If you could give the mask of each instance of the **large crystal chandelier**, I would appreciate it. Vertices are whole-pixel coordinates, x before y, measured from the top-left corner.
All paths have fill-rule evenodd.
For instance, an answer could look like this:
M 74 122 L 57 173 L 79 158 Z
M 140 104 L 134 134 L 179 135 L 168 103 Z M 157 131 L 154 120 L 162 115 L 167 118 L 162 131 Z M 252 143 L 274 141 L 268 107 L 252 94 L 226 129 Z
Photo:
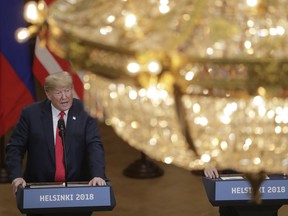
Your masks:
M 231 168 L 245 173 L 270 172 L 288 172 L 288 102 L 286 98 L 288 83 L 288 43 L 287 0 L 109 0 L 59 0 L 50 6 L 47 21 L 48 30 L 45 38 L 50 49 L 58 55 L 71 61 L 76 70 L 87 71 L 83 79 L 85 92 L 84 98 L 86 109 L 92 115 L 102 119 L 114 128 L 117 134 L 131 145 L 154 159 L 188 169 L 200 169 L 207 165 L 215 165 L 220 169 Z

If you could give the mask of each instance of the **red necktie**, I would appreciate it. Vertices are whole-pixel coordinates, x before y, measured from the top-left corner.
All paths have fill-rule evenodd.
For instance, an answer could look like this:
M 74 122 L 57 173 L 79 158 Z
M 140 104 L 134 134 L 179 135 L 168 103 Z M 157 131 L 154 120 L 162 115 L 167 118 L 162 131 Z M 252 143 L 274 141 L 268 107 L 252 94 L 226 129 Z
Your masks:
M 63 146 L 61 137 L 59 134 L 59 129 L 57 124 L 56 135 L 55 153 L 56 164 L 55 181 L 56 182 L 64 182 L 65 180 L 65 170 L 63 152 Z M 65 114 L 62 110 L 59 115 L 61 117 L 58 119 L 63 119 Z

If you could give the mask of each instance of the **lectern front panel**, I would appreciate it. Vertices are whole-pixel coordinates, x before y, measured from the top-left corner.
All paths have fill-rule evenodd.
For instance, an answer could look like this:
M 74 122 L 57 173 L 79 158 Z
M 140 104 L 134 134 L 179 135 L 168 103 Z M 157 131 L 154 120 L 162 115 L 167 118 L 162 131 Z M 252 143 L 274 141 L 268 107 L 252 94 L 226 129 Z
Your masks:
M 203 177 L 203 181 L 208 198 L 210 202 L 213 206 L 226 205 L 251 205 L 251 198 L 252 188 L 250 184 L 244 177 L 235 175 L 229 176 L 225 175 L 220 177 L 219 179 L 214 179 Z M 288 201 L 288 179 L 285 177 L 280 175 L 274 176 L 267 176 L 267 177 L 260 186 L 259 190 L 261 195 L 261 202 L 267 204 L 276 204 L 274 203 L 282 204 L 286 204 Z
M 26 188 L 19 187 L 16 195 L 17 199 L 17 206 L 21 213 L 48 213 L 83 211 L 108 211 L 113 209 L 116 203 L 113 191 L 111 185 L 99 186 L 77 185 L 71 185 L 66 187 L 58 185 L 44 185 L 40 186 L 39 185 L 35 186 L 31 186 Z

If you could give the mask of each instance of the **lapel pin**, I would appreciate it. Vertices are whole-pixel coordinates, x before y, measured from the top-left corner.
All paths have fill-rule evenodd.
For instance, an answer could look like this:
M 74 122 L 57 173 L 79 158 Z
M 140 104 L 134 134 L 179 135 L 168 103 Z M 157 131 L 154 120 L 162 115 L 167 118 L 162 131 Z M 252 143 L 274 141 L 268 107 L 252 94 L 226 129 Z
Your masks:
M 76 117 L 75 116 L 71 117 L 74 119 L 72 120 L 76 120 Z

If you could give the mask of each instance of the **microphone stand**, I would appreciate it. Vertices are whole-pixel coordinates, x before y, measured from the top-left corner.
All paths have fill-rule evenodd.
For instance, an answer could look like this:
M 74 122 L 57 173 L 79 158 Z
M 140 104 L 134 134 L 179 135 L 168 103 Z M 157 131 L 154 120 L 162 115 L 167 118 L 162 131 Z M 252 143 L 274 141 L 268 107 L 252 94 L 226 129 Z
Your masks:
M 63 119 L 60 119 L 58 122 L 59 134 L 61 138 L 63 147 L 64 160 L 65 174 L 65 186 L 66 188 L 68 184 L 67 179 L 67 158 L 66 153 L 65 136 L 65 123 Z

